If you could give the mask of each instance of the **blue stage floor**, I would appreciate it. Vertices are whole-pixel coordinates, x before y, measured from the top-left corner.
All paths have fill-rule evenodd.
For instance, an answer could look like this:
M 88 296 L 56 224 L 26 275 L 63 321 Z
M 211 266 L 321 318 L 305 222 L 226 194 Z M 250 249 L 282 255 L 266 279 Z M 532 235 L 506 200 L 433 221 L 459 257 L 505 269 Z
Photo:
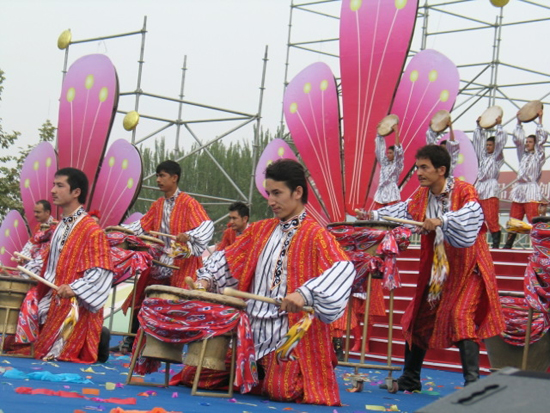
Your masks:
M 411 412 L 455 391 L 462 386 L 462 374 L 427 369 L 423 370 L 423 392 L 410 394 L 391 394 L 377 388 L 387 375 L 385 370 L 360 370 L 366 380 L 362 392 L 348 392 L 351 386 L 348 376 L 354 369 L 338 367 L 336 371 L 340 386 L 341 397 L 344 407 L 332 407 L 273 402 L 259 396 L 235 394 L 232 399 L 224 398 L 190 396 L 190 389 L 182 386 L 159 388 L 148 386 L 125 386 L 130 357 L 113 352 L 109 361 L 104 364 L 86 365 L 61 362 L 44 362 L 37 360 L 0 356 L 0 411 L 4 413 L 55 413 L 101 411 L 108 412 L 118 407 L 126 410 L 147 411 L 159 406 L 167 411 L 180 412 L 236 413 L 277 411 L 300 412 L 347 412 L 390 411 Z M 60 378 L 70 372 L 89 383 L 43 381 L 34 376 L 43 376 L 48 372 Z M 29 394 L 18 393 L 22 388 L 33 389 L 48 389 L 70 397 L 63 397 L 59 395 Z M 146 381 L 163 383 L 164 374 L 156 373 L 145 377 Z M 174 372 L 180 371 L 181 365 L 172 365 Z M 134 399 L 136 404 L 121 404 Z M 393 377 L 400 376 L 398 371 Z

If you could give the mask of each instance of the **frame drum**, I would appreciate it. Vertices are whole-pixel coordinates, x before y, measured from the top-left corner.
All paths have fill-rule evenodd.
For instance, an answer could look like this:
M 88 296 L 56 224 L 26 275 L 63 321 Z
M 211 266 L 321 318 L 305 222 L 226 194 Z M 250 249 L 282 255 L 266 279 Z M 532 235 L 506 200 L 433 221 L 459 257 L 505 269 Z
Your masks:
M 391 114 L 382 119 L 377 128 L 377 133 L 381 136 L 385 137 L 393 132 L 393 126 L 397 125 L 399 123 L 399 119 L 397 115 Z
M 503 111 L 501 107 L 497 105 L 487 108 L 480 117 L 479 126 L 485 129 L 490 129 L 494 127 L 497 123 L 497 118 L 503 116 Z
M 0 333 L 9 334 L 15 334 L 18 320 L 19 311 L 27 293 L 37 282 L 33 280 L 20 277 L 0 276 Z
M 436 112 L 432 118 L 430 123 L 430 127 L 434 132 L 439 133 L 443 132 L 447 127 L 447 125 L 451 117 L 450 118 L 450 113 L 446 110 L 441 110 L 437 112 Z
M 529 122 L 535 120 L 538 116 L 538 112 L 544 108 L 542 102 L 538 100 L 534 100 L 527 103 L 519 110 L 517 115 L 518 119 L 522 122 Z

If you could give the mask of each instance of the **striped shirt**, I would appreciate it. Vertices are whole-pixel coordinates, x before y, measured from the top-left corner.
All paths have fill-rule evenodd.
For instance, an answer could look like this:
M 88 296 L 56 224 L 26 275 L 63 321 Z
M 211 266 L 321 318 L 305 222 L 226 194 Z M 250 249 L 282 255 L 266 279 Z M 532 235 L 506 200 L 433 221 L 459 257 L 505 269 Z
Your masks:
M 493 153 L 488 153 L 486 147 L 487 139 L 486 134 L 486 130 L 482 128 L 478 125 L 473 136 L 473 144 L 478 160 L 478 173 L 475 187 L 478 193 L 479 199 L 484 200 L 494 197 L 498 197 L 499 193 L 498 181 L 500 170 L 504 163 L 504 159 L 503 150 L 507 140 L 507 134 L 503 129 L 502 125 L 498 124 L 496 128 L 494 147 Z
M 513 141 L 516 146 L 518 159 L 520 164 L 516 182 L 511 192 L 510 196 L 511 202 L 521 203 L 538 202 L 542 201 L 542 194 L 538 182 L 540 178 L 545 161 L 545 151 L 543 146 L 546 142 L 548 137 L 548 132 L 544 130 L 542 124 L 537 124 L 535 150 L 531 152 L 525 151 L 525 133 L 521 123 L 517 125 L 513 135 Z
M 439 218 L 442 222 L 442 229 L 445 241 L 454 247 L 463 248 L 473 246 L 484 221 L 484 217 L 481 206 L 478 202 L 467 202 L 461 209 L 452 212 L 449 207 L 452 199 L 452 191 L 454 184 L 454 178 L 450 177 L 446 181 L 445 189 L 441 194 L 435 195 L 430 192 L 426 214 L 426 218 Z M 378 220 L 382 216 L 388 216 L 405 219 L 413 219 L 408 212 L 408 206 L 411 199 L 407 201 L 385 207 L 371 212 L 374 220 Z
M 452 175 L 457 163 L 460 150 L 460 145 L 458 141 L 451 141 L 449 138 L 446 142 L 445 147 L 449 153 L 451 158 L 451 163 L 449 172 L 449 176 L 453 176 Z M 441 136 L 441 134 L 434 131 L 429 127 L 428 128 L 426 134 L 427 145 L 433 144 L 437 144 L 438 141 Z
M 401 200 L 398 184 L 398 179 L 404 167 L 404 153 L 401 145 L 396 145 L 394 148 L 394 161 L 389 161 L 386 154 L 386 145 L 385 138 L 377 134 L 376 143 L 376 160 L 381 164 L 378 188 L 374 197 L 374 201 L 380 204 L 386 204 L 392 202 Z
M 108 298 L 111 288 L 113 276 L 113 272 L 102 268 L 93 268 L 86 270 L 83 277 L 74 281 L 69 285 L 78 298 L 78 303 L 92 312 L 97 312 L 103 307 Z M 48 262 L 44 275 L 45 279 L 55 284 L 56 276 L 56 268 L 60 254 L 67 239 L 76 225 L 83 217 L 87 215 L 83 208 L 81 207 L 69 217 L 64 217 L 59 223 L 52 237 L 50 247 Z M 53 291 L 51 289 L 42 299 L 39 303 L 39 318 L 41 325 L 45 322 L 50 305 Z
M 297 289 L 305 299 L 306 305 L 314 306 L 315 314 L 322 322 L 330 323 L 342 316 L 346 306 L 355 271 L 352 263 L 347 261 L 340 261 L 335 263 L 328 270 L 316 277 L 309 280 L 303 285 Z M 289 330 L 288 316 L 284 313 L 280 313 L 277 306 L 259 301 L 249 300 L 247 307 L 255 342 L 256 358 L 260 359 L 276 349 L 277 345 Z M 285 233 L 282 222 L 273 232 L 259 258 L 251 288 L 253 294 L 259 295 L 276 299 L 283 299 L 287 294 L 287 262 L 283 260 L 282 272 L 279 284 L 274 284 L 272 276 L 275 272 L 285 239 Z M 197 279 L 205 279 L 212 285 L 212 290 L 219 293 L 226 287 L 237 288 L 238 282 L 230 273 L 224 251 L 216 251 L 205 263 L 204 267 L 198 270 Z
M 186 232 L 190 238 L 187 244 L 191 251 L 192 255 L 200 257 L 207 247 L 214 233 L 214 223 L 210 220 L 202 222 L 199 226 Z M 163 210 L 162 219 L 159 232 L 167 234 L 171 234 L 170 225 L 171 216 L 174 208 L 176 199 L 182 191 L 178 188 L 172 197 L 166 198 L 163 204 Z M 158 260 L 164 264 L 173 265 L 175 259 L 167 254 L 167 250 L 171 247 L 172 238 L 164 236 L 158 236 L 165 243 L 165 250 Z M 156 278 L 167 278 L 172 276 L 173 270 L 167 267 L 161 266 L 154 266 L 157 273 Z M 139 220 L 122 226 L 133 231 L 137 235 L 141 235 L 145 233 Z

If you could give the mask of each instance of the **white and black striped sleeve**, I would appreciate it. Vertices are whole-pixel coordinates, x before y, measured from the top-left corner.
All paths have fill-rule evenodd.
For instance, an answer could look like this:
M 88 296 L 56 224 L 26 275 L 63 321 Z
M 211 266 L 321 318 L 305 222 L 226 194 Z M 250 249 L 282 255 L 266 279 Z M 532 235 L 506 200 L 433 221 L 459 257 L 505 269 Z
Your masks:
M 353 265 L 350 261 L 340 261 L 335 263 L 327 270 L 317 277 L 308 280 L 305 284 L 298 288 L 299 291 L 305 299 L 307 305 L 313 306 L 317 317 L 323 322 L 330 323 L 336 320 L 342 316 L 346 308 L 350 296 L 351 288 L 355 275 L 355 269 Z
M 204 266 L 197 271 L 197 280 L 206 280 L 210 285 L 210 290 L 217 293 L 222 293 L 224 288 L 229 287 L 236 288 L 239 281 L 232 277 L 226 259 L 224 251 L 216 251 L 204 262 Z
M 471 201 L 466 203 L 460 210 L 446 212 L 441 218 L 443 223 L 442 228 L 445 240 L 453 247 L 462 248 L 471 247 L 475 243 L 480 229 L 484 221 L 484 215 L 480 205 L 478 202 Z
M 383 207 L 375 211 L 371 211 L 372 217 L 375 220 L 382 220 L 381 216 L 387 216 L 395 218 L 406 219 L 412 220 L 412 218 L 408 211 L 408 204 L 410 200 L 409 198 L 408 200 L 391 205 Z
M 211 220 L 207 220 L 202 222 L 199 226 L 187 232 L 190 237 L 190 239 L 188 243 L 191 249 L 193 255 L 197 256 L 201 256 L 207 247 L 212 238 L 214 231 L 214 225 Z
M 144 234 L 145 232 L 142 227 L 141 225 L 141 221 L 139 220 L 138 220 L 128 224 L 121 224 L 121 226 L 130 230 L 134 232 L 135 235 L 138 236 Z
M 96 312 L 102 308 L 107 300 L 111 289 L 113 277 L 113 272 L 99 267 L 97 267 L 86 270 L 83 277 L 74 281 L 69 285 L 83 305 L 91 311 Z

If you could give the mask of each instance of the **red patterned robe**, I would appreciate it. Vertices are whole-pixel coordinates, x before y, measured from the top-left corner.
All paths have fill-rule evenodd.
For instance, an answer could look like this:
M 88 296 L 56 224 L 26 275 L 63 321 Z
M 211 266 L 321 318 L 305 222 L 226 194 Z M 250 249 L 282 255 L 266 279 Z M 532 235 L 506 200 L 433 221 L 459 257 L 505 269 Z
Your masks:
M 229 227 L 225 229 L 223 234 L 222 239 L 218 245 L 216 245 L 216 251 L 220 251 L 225 249 L 234 243 L 237 237 L 237 234 L 235 230 L 230 227 Z
M 334 357 L 330 325 L 315 318 L 311 327 L 295 349 L 297 361 L 277 364 L 272 352 L 259 362 L 266 366 L 266 376 L 264 380 L 264 388 L 272 398 L 283 398 L 298 387 L 302 387 L 304 393 L 299 402 L 315 404 L 340 405 L 338 386 L 334 371 Z M 292 293 L 307 281 L 330 269 L 335 262 L 348 260 L 347 256 L 330 233 L 316 223 L 313 219 L 306 217 L 291 242 L 288 250 L 287 281 L 287 294 Z M 277 219 L 268 219 L 253 224 L 224 252 L 232 275 L 239 280 L 238 290 L 250 291 L 258 260 L 272 233 L 281 221 Z M 288 313 L 289 325 L 295 324 L 301 317 L 301 313 Z
M 110 258 L 110 249 L 105 234 L 92 218 L 86 215 L 77 223 L 70 233 L 60 254 L 56 267 L 55 285 L 69 284 L 83 277 L 86 270 L 93 268 L 101 268 L 112 271 L 112 266 Z M 64 346 L 58 360 L 75 362 L 90 363 L 96 362 L 101 330 L 103 323 L 103 309 L 93 314 L 83 306 L 79 306 L 79 319 Z M 68 314 L 71 306 L 71 299 L 58 299 L 54 290 L 53 295 L 45 324 L 41 327 L 41 331 L 35 344 L 35 356 L 38 360 L 46 355 L 56 340 L 57 334 Z M 38 287 L 38 302 L 42 299 L 50 289 L 41 283 Z M 43 268 L 47 269 L 49 257 L 49 245 L 48 248 Z
M 424 348 L 447 348 L 459 341 L 466 339 L 479 340 L 497 335 L 504 329 L 505 325 L 499 300 L 493 263 L 485 237 L 485 226 L 479 233 L 473 246 L 465 248 L 457 248 L 445 243 L 445 248 L 450 268 L 450 272 L 444 284 L 440 299 L 432 309 L 426 299 L 433 258 L 434 231 L 421 237 L 421 255 L 418 281 L 415 295 L 402 318 L 403 333 L 408 343 L 412 342 Z M 451 195 L 450 211 L 457 211 L 470 201 L 479 202 L 474 186 L 456 179 Z M 408 211 L 414 221 L 425 221 L 429 195 L 429 188 L 422 187 L 415 194 L 408 205 Z

